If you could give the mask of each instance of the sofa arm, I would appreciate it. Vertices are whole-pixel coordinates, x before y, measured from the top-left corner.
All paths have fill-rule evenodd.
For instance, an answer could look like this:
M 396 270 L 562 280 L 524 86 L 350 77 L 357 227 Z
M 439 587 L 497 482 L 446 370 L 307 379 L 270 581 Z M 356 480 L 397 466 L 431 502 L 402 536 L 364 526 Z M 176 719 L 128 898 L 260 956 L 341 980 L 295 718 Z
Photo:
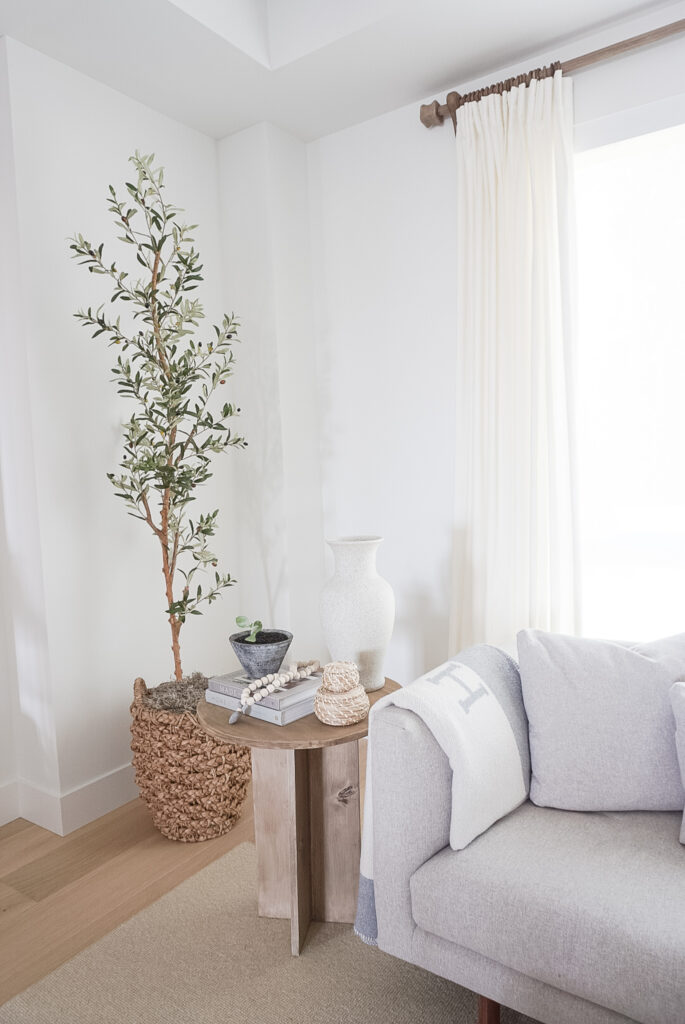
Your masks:
M 412 916 L 409 881 L 414 872 L 431 857 L 449 843 L 452 773 L 447 757 L 423 722 L 411 712 L 391 705 L 380 710 L 372 719 L 370 736 L 373 797 L 373 846 L 374 882 L 379 948 L 404 960 L 411 960 L 412 937 L 415 926 Z

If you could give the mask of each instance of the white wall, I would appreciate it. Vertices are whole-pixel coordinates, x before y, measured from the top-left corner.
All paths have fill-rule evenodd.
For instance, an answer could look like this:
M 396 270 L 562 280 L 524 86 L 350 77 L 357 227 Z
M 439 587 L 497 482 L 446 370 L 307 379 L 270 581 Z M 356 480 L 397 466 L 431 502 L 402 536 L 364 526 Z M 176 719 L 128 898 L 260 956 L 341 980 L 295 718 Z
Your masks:
M 396 590 L 397 618 L 387 671 L 405 683 L 426 665 L 445 659 L 453 514 L 455 429 L 455 306 L 452 293 L 456 259 L 452 145 L 448 132 L 426 134 L 412 106 L 328 137 L 310 146 L 315 279 L 313 292 L 318 308 L 324 521 L 326 536 L 381 533 L 386 541 L 379 551 L 379 568 Z
M 236 466 L 238 531 L 241 541 L 241 598 L 245 615 L 294 632 L 293 657 L 323 657 L 318 602 L 323 574 L 323 552 L 319 450 L 319 402 L 311 296 L 306 144 L 270 125 L 260 124 L 220 142 L 220 179 L 225 270 L 243 319 L 242 379 L 245 405 L 244 424 L 250 455 Z
M 30 373 L 27 355 L 27 298 L 22 297 L 19 261 L 20 233 L 16 204 L 16 182 L 10 97 L 9 46 L 0 39 L 0 222 L 3 226 L 3 244 L 0 248 L 0 349 L 3 372 L 0 376 L 0 479 L 3 508 L 0 539 L 0 607 L 2 611 L 2 677 L 3 727 L 0 747 L 2 764 L 0 803 L 1 820 L 10 820 L 20 812 L 35 816 L 48 827 L 58 830 L 61 824 L 60 810 L 53 796 L 58 783 L 58 768 L 54 703 L 49 666 L 45 597 L 34 462 L 35 445 L 31 415 Z
M 273 287 L 271 227 L 267 208 L 268 126 L 257 125 L 220 142 L 219 147 L 222 240 L 226 274 L 235 292 L 235 307 L 242 319 L 241 378 L 242 427 L 248 442 L 249 457 L 236 464 L 237 531 L 241 541 L 237 574 L 240 581 L 241 614 L 283 627 L 289 618 L 290 603 L 286 577 L 286 556 L 283 530 L 284 502 L 283 451 L 281 437 L 278 368 Z
M 576 150 L 583 150 L 685 122 L 685 35 L 680 35 L 650 47 L 643 48 L 614 61 L 598 64 L 574 75 L 576 128 L 575 133 Z M 654 14 L 629 23 L 622 35 L 629 36 L 653 28 Z M 667 20 L 661 11 L 660 23 L 685 18 L 685 2 L 669 8 Z M 605 44 L 606 36 L 599 36 L 589 43 L 587 50 Z
M 17 773 L 14 722 L 17 716 L 16 699 L 16 660 L 14 646 L 14 631 L 12 627 L 9 541 L 4 509 L 5 480 L 11 471 L 7 465 L 9 453 L 2 439 L 7 436 L 8 417 L 3 414 L 4 402 L 0 407 L 0 495 L 4 496 L 0 504 L 0 702 L 3 712 L 0 716 L 0 823 L 16 817 L 17 803 Z M 6 51 L 4 40 L 0 39 L 0 221 L 4 226 L 5 238 L 9 234 L 13 244 L 17 244 L 17 229 L 14 199 L 15 195 L 11 138 L 11 115 L 9 99 Z M 15 306 L 11 299 L 16 278 L 11 277 L 12 262 L 9 256 L 10 247 L 6 244 L 0 247 L 0 344 L 3 361 L 16 346 L 7 343 L 16 329 Z
M 32 671 L 20 665 L 20 703 L 31 687 L 41 686 L 51 695 L 59 771 L 49 768 L 49 781 L 40 775 L 40 751 L 21 771 L 23 779 L 31 766 L 52 810 L 47 825 L 65 831 L 135 795 L 130 767 L 128 706 L 134 677 L 141 675 L 152 684 L 169 677 L 172 666 L 157 545 L 140 522 L 127 517 L 104 474 L 117 466 L 123 406 L 108 378 L 113 354 L 72 319 L 73 310 L 108 296 L 105 279 L 90 276 L 68 258 L 67 237 L 77 230 L 96 241 L 107 240 L 105 254 L 117 248 L 105 198 L 106 188 L 129 178 L 128 156 L 137 148 L 154 153 L 167 170 L 168 194 L 200 227 L 195 235 L 206 267 L 202 294 L 208 315 L 216 321 L 233 303 L 221 269 L 216 143 L 10 39 L 8 51 L 19 247 L 11 253 L 22 274 L 17 329 L 24 333 L 28 371 L 27 412 L 33 451 L 22 456 L 25 479 L 35 479 L 35 494 L 24 503 L 5 483 L 5 517 L 23 515 L 30 526 L 32 562 L 21 578 L 34 589 L 44 586 L 44 606 L 36 606 L 33 641 L 47 634 L 47 661 Z M 227 638 L 236 611 L 233 591 L 184 629 L 182 644 L 185 670 L 215 671 L 226 664 Z M 217 547 L 223 568 L 235 573 L 239 547 L 231 519 L 233 464 L 242 453 L 230 452 L 216 463 L 215 475 L 202 496 L 203 506 L 222 509 Z M 228 393 L 239 400 L 239 385 L 231 383 Z M 16 382 L 5 378 L 9 399 Z M 42 743 L 42 759 L 49 757 L 47 740 Z M 26 739 L 18 737 L 20 756 Z M 3 440 L 16 444 L 16 433 Z M 12 601 L 22 598 L 13 588 Z
M 303 658 L 324 656 L 319 610 L 320 583 L 323 579 L 324 556 L 320 446 L 321 403 L 325 398 L 319 385 L 312 287 L 311 245 L 309 227 L 307 146 L 279 128 L 268 126 L 269 152 L 267 195 L 272 231 L 272 256 L 275 322 L 277 341 L 285 504 L 284 535 L 287 560 L 287 578 L 291 596 L 289 626 L 295 635 L 294 650 Z

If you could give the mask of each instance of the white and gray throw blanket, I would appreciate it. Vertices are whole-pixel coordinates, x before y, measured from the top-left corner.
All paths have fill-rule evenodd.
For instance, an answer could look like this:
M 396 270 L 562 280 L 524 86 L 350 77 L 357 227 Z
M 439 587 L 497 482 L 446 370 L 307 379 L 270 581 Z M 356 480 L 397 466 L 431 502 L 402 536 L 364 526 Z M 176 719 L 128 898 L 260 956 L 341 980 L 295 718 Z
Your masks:
M 499 819 L 524 802 L 528 794 L 530 771 L 527 731 L 520 692 L 520 680 L 515 662 L 504 652 L 487 644 L 468 649 L 414 682 L 379 701 L 370 713 L 363 830 L 357 915 L 354 930 L 361 939 L 372 946 L 378 944 L 373 879 L 373 826 L 371 761 L 373 754 L 374 718 L 384 706 L 393 705 L 412 711 L 421 718 L 447 756 L 453 773 L 450 843 L 453 850 L 462 849 Z

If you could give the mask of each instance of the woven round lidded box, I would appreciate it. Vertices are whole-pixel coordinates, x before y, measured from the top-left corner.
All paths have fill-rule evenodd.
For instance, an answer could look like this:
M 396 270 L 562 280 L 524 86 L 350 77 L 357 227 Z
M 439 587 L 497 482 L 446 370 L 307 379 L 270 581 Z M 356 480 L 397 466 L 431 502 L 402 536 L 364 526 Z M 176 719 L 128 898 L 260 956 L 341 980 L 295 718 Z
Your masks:
M 368 716 L 370 704 L 368 696 L 360 681 L 358 669 L 353 662 L 331 662 L 324 667 L 322 683 L 315 695 L 314 710 L 318 719 L 324 723 L 334 726 L 343 726 L 355 724 Z
M 249 748 L 225 743 L 213 738 L 202 729 L 194 712 L 198 695 L 182 710 L 169 710 L 154 706 L 151 698 L 155 691 L 148 689 L 143 679 L 137 678 L 134 685 L 134 700 L 131 706 L 131 745 L 136 780 L 141 796 L 151 812 L 154 824 L 166 838 L 188 842 L 197 842 L 217 837 L 229 831 L 240 817 L 251 775 L 251 757 Z M 204 679 L 197 686 L 203 691 L 207 683 Z

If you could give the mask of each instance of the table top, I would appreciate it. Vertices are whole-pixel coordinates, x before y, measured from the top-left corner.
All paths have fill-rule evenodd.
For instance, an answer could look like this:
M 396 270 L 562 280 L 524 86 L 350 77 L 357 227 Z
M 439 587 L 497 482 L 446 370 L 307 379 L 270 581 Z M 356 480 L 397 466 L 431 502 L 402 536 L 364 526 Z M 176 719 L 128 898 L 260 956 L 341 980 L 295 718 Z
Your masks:
M 360 739 L 368 734 L 368 717 L 353 725 L 340 727 L 324 724 L 311 714 L 285 726 L 279 726 L 250 717 L 243 716 L 233 725 L 228 724 L 232 711 L 209 703 L 202 699 L 197 706 L 198 719 L 203 729 L 211 735 L 227 743 L 269 749 L 307 749 L 327 747 Z M 371 706 L 388 694 L 400 688 L 396 682 L 386 678 L 384 687 L 368 694 Z

